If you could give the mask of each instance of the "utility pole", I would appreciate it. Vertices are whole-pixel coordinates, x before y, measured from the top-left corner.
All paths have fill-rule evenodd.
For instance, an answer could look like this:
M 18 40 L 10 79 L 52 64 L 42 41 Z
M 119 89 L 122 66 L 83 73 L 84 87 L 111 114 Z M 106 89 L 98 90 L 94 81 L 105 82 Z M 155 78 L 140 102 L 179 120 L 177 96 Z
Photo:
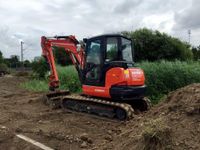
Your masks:
M 188 33 L 188 42 L 190 45 L 191 35 L 191 30 L 189 28 Z
M 24 72 L 24 60 L 23 55 L 24 51 L 23 46 L 24 42 L 22 40 L 21 42 L 21 57 L 22 69 Z

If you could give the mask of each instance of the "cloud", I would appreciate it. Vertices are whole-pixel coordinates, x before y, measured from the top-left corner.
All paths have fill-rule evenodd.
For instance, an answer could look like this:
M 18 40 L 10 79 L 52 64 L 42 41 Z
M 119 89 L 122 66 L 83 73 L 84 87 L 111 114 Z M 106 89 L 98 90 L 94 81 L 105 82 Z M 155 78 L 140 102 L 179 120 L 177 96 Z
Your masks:
M 142 0 L 125 0 L 127 1 L 123 1 L 117 5 L 114 9 L 114 12 L 117 13 L 122 14 L 126 14 L 133 10 L 135 10 L 133 9 L 137 7 L 144 1 Z
M 200 4 L 198 0 L 192 0 L 190 4 L 185 6 L 187 6 L 188 7 L 181 9 L 182 10 L 176 12 L 174 17 L 175 23 L 172 29 L 173 31 L 173 35 L 174 35 L 185 41 L 189 41 L 189 37 L 188 30 L 191 30 L 190 40 L 193 45 L 200 45 L 199 37 L 200 35 L 200 20 L 199 18 Z
M 192 27 L 191 29 L 197 29 L 199 23 L 198 16 L 198 6 L 197 1 L 193 0 L 191 4 L 191 0 L 175 0 L 162 1 L 160 0 L 150 0 L 146 1 L 142 0 L 114 0 L 110 1 L 106 0 L 51 0 L 52 1 L 46 0 L 7 0 L 5 1 L 0 1 L 0 18 L 1 22 L 0 29 L 0 50 L 2 50 L 5 56 L 8 57 L 15 54 L 20 55 L 20 50 L 19 39 L 22 39 L 29 48 L 27 49 L 25 57 L 27 59 L 31 59 L 41 54 L 40 39 L 42 35 L 50 36 L 62 34 L 71 35 L 75 35 L 79 39 L 105 33 L 118 32 L 124 30 L 134 30 L 142 27 L 146 27 L 163 31 L 179 37 L 181 35 L 181 39 L 187 39 L 183 33 L 183 28 Z M 182 35 L 176 31 L 181 29 Z M 193 21 L 187 21 L 189 16 Z M 195 38 L 195 43 L 200 42 Z M 196 30 L 199 34 L 200 32 Z M 190 5 L 193 5 L 191 8 Z
M 200 21 L 199 17 L 200 5 L 199 0 L 192 0 L 192 5 L 188 8 L 183 11 L 179 12 L 178 11 L 175 15 L 176 24 L 174 28 L 177 29 L 199 29 L 200 27 Z

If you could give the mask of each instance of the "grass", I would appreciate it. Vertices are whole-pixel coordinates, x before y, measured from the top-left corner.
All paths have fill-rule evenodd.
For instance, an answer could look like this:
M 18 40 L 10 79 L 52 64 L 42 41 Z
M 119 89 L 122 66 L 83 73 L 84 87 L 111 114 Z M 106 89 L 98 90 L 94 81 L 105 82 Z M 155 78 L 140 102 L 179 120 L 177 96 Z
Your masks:
M 63 89 L 68 89 L 72 92 L 80 92 L 81 90 L 81 84 L 79 80 L 78 74 L 74 66 L 69 66 L 65 67 L 57 66 L 58 75 L 60 80 L 60 88 Z
M 147 94 L 150 98 L 154 104 L 158 103 L 163 96 L 176 89 L 194 83 L 199 83 L 200 81 L 200 62 L 192 62 L 194 61 L 189 62 L 185 62 L 177 61 L 173 62 L 165 61 L 162 61 L 158 62 L 144 62 L 137 64 L 140 67 L 144 70 L 146 78 L 146 83 L 148 87 L 148 91 Z
M 22 87 L 31 91 L 39 92 L 40 91 L 48 91 L 48 82 L 46 80 L 42 80 L 34 79 L 32 80 L 31 80 L 21 84 Z
M 81 86 L 76 69 L 72 66 L 63 67 L 59 66 L 57 66 L 57 70 L 60 82 L 60 89 L 66 90 L 67 89 L 71 91 L 72 92 L 80 92 L 81 90 Z M 46 79 L 33 79 L 21 84 L 22 87 L 29 90 L 34 91 L 48 91 L 48 77 L 44 78 Z
M 164 96 L 169 92 L 192 83 L 196 83 L 200 82 L 200 62 L 185 62 L 177 61 L 173 62 L 165 61 L 160 61 L 158 62 L 143 62 L 136 64 L 136 65 L 144 70 L 146 78 L 146 83 L 148 87 L 147 96 L 152 100 L 153 104 L 157 104 L 163 96 Z M 81 90 L 81 85 L 76 71 L 74 67 L 73 66 L 69 66 L 65 67 L 57 66 L 57 69 L 60 81 L 60 89 L 68 89 L 72 92 L 80 92 Z M 40 80 L 34 79 L 22 84 L 23 87 L 30 90 L 35 91 L 47 91 L 48 89 L 48 83 L 47 78 L 44 80 Z
M 172 140 L 171 137 L 171 132 L 172 132 L 169 126 L 168 127 L 166 121 L 162 118 L 155 118 L 157 119 L 150 120 L 144 124 L 144 128 L 142 134 L 142 135 L 144 142 L 144 150 L 149 150 L 166 149 L 171 149 Z

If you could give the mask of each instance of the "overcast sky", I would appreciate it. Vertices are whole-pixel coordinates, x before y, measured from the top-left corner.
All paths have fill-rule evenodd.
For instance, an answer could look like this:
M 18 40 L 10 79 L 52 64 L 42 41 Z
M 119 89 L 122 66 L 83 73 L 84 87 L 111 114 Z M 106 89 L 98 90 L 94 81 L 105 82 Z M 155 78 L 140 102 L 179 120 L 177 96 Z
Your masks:
M 200 0 L 0 0 L 0 49 L 3 53 L 5 58 L 11 55 L 20 55 L 20 46 L 19 41 L 22 40 L 25 42 L 25 59 L 31 59 L 37 56 L 41 55 L 40 38 L 43 34 L 47 36 L 54 35 L 75 35 L 79 40 L 84 37 L 88 37 L 99 34 L 116 32 L 124 30 L 133 30 L 145 27 L 158 30 L 169 34 L 178 37 L 183 40 L 188 41 L 188 30 L 190 29 L 192 33 L 191 36 L 191 43 L 194 45 L 200 45 L 200 21 L 199 17 L 200 13 Z

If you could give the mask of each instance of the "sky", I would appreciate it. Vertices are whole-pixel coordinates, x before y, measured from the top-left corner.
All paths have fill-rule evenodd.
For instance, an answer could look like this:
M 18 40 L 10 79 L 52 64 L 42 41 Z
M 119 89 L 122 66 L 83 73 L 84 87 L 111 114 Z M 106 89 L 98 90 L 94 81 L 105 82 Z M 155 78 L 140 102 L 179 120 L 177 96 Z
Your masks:
M 200 21 L 199 17 L 200 13 L 200 0 L 0 0 L 0 49 L 3 53 L 4 57 L 10 57 L 10 55 L 20 55 L 20 41 L 24 41 L 24 58 L 30 60 L 37 56 L 41 56 L 40 38 L 41 36 L 66 35 L 75 35 L 80 40 L 85 37 L 95 36 L 100 34 L 124 31 L 132 31 L 144 27 L 165 32 L 171 35 L 179 38 L 184 41 L 188 41 L 188 30 L 191 30 L 191 44 L 195 46 L 200 45 Z

